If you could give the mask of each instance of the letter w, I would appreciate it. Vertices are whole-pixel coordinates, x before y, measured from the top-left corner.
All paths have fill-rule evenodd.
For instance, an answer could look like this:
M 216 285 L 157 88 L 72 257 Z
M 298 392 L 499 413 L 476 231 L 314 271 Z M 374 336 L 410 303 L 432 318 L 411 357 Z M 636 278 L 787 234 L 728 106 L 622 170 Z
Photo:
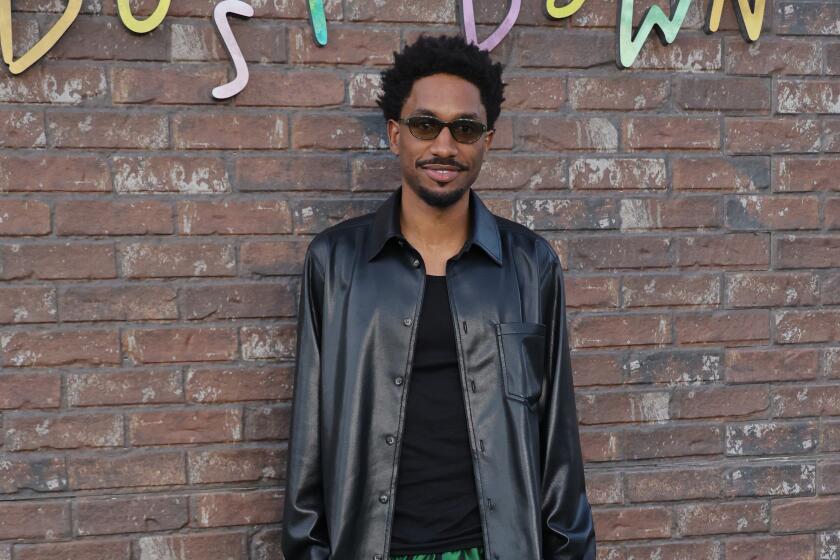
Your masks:
M 642 22 L 634 38 L 632 34 L 634 0 L 620 0 L 618 50 L 618 65 L 622 68 L 629 68 L 637 57 L 643 45 L 654 27 L 662 43 L 667 44 L 673 42 L 682 24 L 692 0 L 672 0 L 670 12 L 674 15 L 670 20 L 659 6 L 651 6 L 642 17 Z

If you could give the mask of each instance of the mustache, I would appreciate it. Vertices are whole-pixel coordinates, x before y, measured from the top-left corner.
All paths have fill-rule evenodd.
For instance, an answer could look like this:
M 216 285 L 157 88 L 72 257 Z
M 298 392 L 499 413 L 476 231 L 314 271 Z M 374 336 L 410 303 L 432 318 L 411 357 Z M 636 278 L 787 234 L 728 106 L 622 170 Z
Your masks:
M 452 166 L 459 170 L 466 170 L 467 166 L 453 159 L 443 158 L 433 158 L 431 159 L 418 161 L 416 166 L 420 167 L 431 164 Z

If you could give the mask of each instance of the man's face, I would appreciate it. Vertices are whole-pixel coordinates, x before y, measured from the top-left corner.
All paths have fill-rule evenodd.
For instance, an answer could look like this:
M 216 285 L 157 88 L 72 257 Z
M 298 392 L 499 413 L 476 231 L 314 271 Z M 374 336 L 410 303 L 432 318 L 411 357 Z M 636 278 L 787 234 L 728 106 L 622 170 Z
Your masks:
M 460 200 L 479 175 L 485 151 L 489 150 L 494 132 L 488 129 L 476 143 L 461 143 L 456 141 L 448 128 L 444 127 L 434 140 L 422 140 L 414 137 L 406 125 L 389 119 L 388 130 L 391 151 L 399 156 L 403 181 L 414 192 L 429 205 L 444 208 Z M 461 118 L 467 118 L 487 124 L 486 110 L 481 102 L 479 89 L 471 82 L 450 74 L 436 74 L 416 80 L 401 112 L 401 119 L 424 115 L 432 116 L 446 122 Z

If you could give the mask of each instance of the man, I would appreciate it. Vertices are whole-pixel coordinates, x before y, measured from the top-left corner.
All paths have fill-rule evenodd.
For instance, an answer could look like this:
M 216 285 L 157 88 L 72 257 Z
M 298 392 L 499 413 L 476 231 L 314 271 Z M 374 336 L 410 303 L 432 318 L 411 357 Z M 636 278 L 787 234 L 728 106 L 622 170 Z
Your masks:
M 459 38 L 423 37 L 395 57 L 394 65 L 384 72 L 379 103 L 386 117 L 391 151 L 398 155 L 403 182 L 376 211 L 331 226 L 313 238 L 304 258 L 282 542 L 286 560 L 574 560 L 595 558 L 595 536 L 585 488 L 572 383 L 562 273 L 559 259 L 547 241 L 528 228 L 492 214 L 471 189 L 491 143 L 502 100 L 501 64 L 492 64 L 488 54 Z

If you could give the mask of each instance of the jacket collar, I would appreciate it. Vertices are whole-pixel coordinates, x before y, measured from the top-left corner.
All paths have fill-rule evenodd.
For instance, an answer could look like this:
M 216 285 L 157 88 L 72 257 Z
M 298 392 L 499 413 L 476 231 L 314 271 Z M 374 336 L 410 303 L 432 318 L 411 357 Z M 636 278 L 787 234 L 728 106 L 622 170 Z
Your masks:
M 498 265 L 502 266 L 501 245 L 500 236 L 495 216 L 487 208 L 472 188 L 469 188 L 469 208 L 471 227 L 468 238 L 460 254 L 466 252 L 474 245 L 479 246 Z M 369 232 L 367 246 L 367 261 L 371 260 L 379 254 L 389 239 L 393 237 L 405 239 L 401 232 L 399 219 L 402 184 L 385 200 L 375 212 L 372 226 Z

